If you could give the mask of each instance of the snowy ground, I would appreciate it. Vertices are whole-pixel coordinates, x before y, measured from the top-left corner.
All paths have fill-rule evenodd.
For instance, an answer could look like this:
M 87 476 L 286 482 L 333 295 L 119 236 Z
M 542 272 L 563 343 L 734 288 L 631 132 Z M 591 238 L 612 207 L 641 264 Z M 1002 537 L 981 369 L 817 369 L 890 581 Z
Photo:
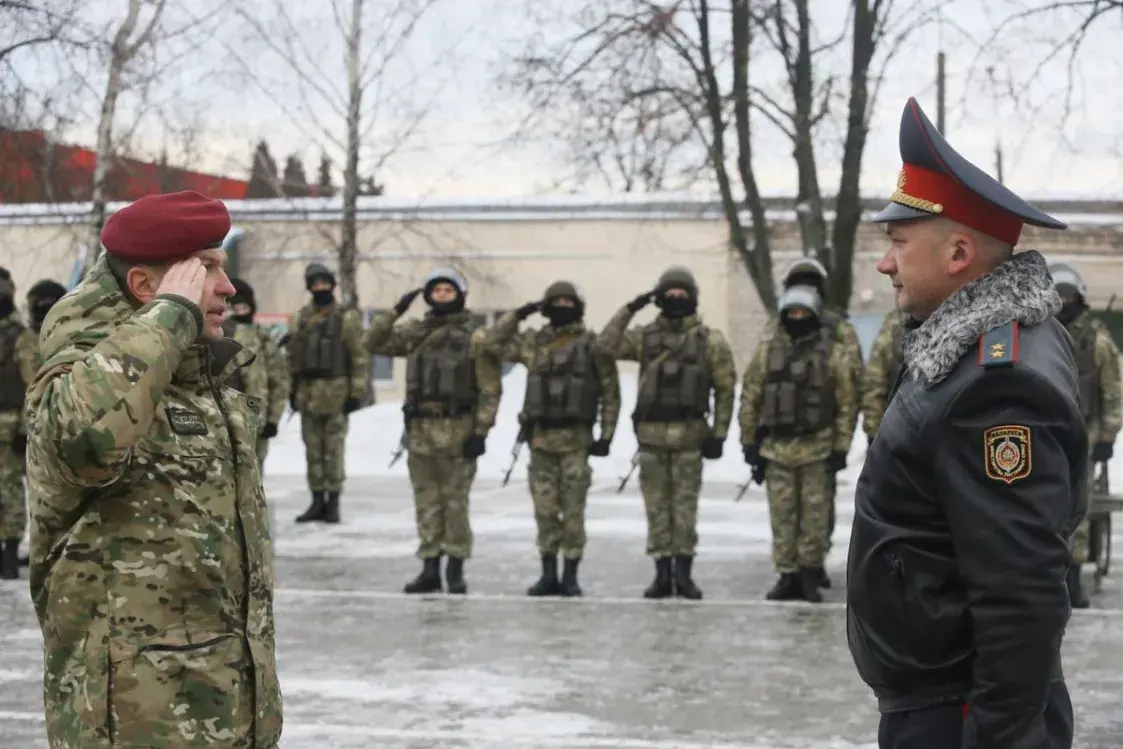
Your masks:
M 608 459 L 595 460 L 588 523 L 589 544 L 582 577 L 585 599 L 534 601 L 521 595 L 537 574 L 533 519 L 526 487 L 525 454 L 508 487 L 500 486 L 514 438 L 514 417 L 521 399 L 521 369 L 506 378 L 504 403 L 473 493 L 472 516 L 477 548 L 467 567 L 468 597 L 407 598 L 398 591 L 417 570 L 413 514 L 404 461 L 389 472 L 384 469 L 400 433 L 400 411 L 391 403 L 356 414 L 348 444 L 348 481 L 341 526 L 304 528 L 291 522 L 307 503 L 298 420 L 286 423 L 267 460 L 266 488 L 274 510 L 278 577 L 278 652 L 286 719 L 282 749 L 358 748 L 459 749 L 587 748 L 656 749 L 724 748 L 837 749 L 875 748 L 877 709 L 856 675 L 846 648 L 841 590 L 856 471 L 864 452 L 858 439 L 840 483 L 838 528 L 828 566 L 835 583 L 823 605 L 766 603 L 760 599 L 772 581 L 767 510 L 762 490 L 754 486 L 740 503 L 732 502 L 744 473 L 734 430 L 724 460 L 708 463 L 700 513 L 700 550 L 695 574 L 707 597 L 701 602 L 645 602 L 639 595 L 652 573 L 643 551 L 646 525 L 635 479 L 621 495 L 615 491 L 635 444 L 625 422 Z M 1110 578 L 1093 611 L 1075 613 L 1066 638 L 1065 668 L 1078 714 L 1078 747 L 1101 749 L 1123 745 L 1123 717 L 1117 707 L 1123 676 L 1123 584 Z M 23 582 L 0 584 L 0 748 L 43 749 L 40 637 Z M 634 382 L 625 386 L 625 413 L 630 413 Z

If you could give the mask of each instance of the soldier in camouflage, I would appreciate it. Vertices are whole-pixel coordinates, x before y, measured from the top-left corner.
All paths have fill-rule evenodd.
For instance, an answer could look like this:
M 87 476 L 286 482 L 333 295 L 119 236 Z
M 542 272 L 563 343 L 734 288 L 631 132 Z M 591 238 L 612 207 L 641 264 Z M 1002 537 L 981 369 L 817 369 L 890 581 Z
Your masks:
M 683 266 L 671 266 L 660 277 L 654 289 L 641 294 L 619 310 L 600 333 L 597 344 L 619 360 L 639 361 L 637 401 L 633 417 L 639 450 L 638 461 L 648 526 L 647 554 L 655 559 L 655 579 L 644 592 L 644 598 L 657 599 L 675 595 L 694 600 L 702 599 L 702 592 L 691 576 L 697 541 L 697 512 L 704 461 L 720 459 L 733 412 L 736 375 L 731 349 L 724 335 L 703 323 L 697 312 L 699 289 L 693 274 Z M 650 324 L 627 328 L 634 314 L 654 301 L 662 314 Z M 708 422 L 713 394 L 713 424 Z
M 607 457 L 621 408 L 617 362 L 595 346 L 595 333 L 584 326 L 585 300 L 574 283 L 559 280 L 548 287 L 541 301 L 533 301 L 503 315 L 493 327 L 483 332 L 482 343 L 496 358 L 527 366 L 527 386 L 520 422 L 530 442 L 529 481 L 538 531 L 537 543 L 542 567 L 541 577 L 527 591 L 528 596 L 581 596 L 577 573 L 586 542 L 585 506 L 592 473 L 587 457 Z M 542 328 L 518 331 L 518 323 L 536 312 L 545 316 L 550 324 Z M 562 578 L 558 578 L 557 557 L 560 551 L 564 561 Z M 599 437 L 593 439 L 593 427 L 600 418 Z
M 231 379 L 230 386 L 259 399 L 265 404 L 264 423 L 256 446 L 260 467 L 264 465 L 270 439 L 277 435 L 279 424 L 289 397 L 289 379 L 284 375 L 287 368 L 281 350 L 267 330 L 253 322 L 257 309 L 254 290 L 246 281 L 232 277 L 231 282 L 236 292 L 226 300 L 230 305 L 228 316 L 223 325 L 224 335 L 234 340 L 255 356 L 254 360 Z
M 0 579 L 17 579 L 19 566 L 18 548 L 27 527 L 27 515 L 24 486 L 24 467 L 27 439 L 22 412 L 28 372 L 34 373 L 34 350 L 26 345 L 28 332 L 15 306 L 15 287 L 8 270 L 0 267 Z
M 262 404 L 223 385 L 248 356 L 221 332 L 226 296 L 232 293 L 220 244 L 231 224 L 224 205 L 191 191 L 142 198 L 112 214 L 100 235 L 105 252 L 80 284 L 51 310 L 41 332 L 42 366 L 27 393 L 28 483 L 32 524 L 30 590 L 44 640 L 44 701 L 48 742 L 51 747 L 116 747 L 277 749 L 281 728 L 281 700 L 275 664 L 272 550 L 264 494 L 254 447 L 260 429 Z
M 1055 264 L 1049 268 L 1063 305 L 1056 317 L 1065 327 L 1075 344 L 1081 406 L 1091 447 L 1090 460 L 1086 490 L 1090 501 L 1096 464 L 1105 463 L 1112 458 L 1114 441 L 1123 424 L 1123 408 L 1118 355 L 1107 328 L 1097 326 L 1086 302 L 1086 286 L 1079 272 L 1067 265 Z M 1086 608 L 1091 604 L 1082 587 L 1081 567 L 1089 561 L 1089 518 L 1087 512 L 1073 536 L 1073 562 L 1067 577 L 1072 608 Z
M 308 484 L 312 495 L 311 505 L 295 521 L 299 523 L 317 521 L 338 524 L 340 497 L 345 478 L 345 444 L 350 414 L 361 407 L 367 384 L 369 360 L 362 347 L 362 321 L 358 310 L 341 307 L 334 298 L 335 275 L 320 263 L 311 263 L 305 270 L 306 289 L 312 294 L 312 301 L 293 316 L 286 348 L 291 378 L 290 402 L 294 411 L 301 414 L 302 435 L 306 450 Z
M 866 365 L 861 388 L 861 409 L 863 417 L 863 429 L 867 437 L 868 445 L 872 443 L 888 404 L 889 399 L 903 366 L 903 346 L 905 317 L 901 311 L 895 307 L 885 317 L 871 348 L 869 361 Z
M 825 557 L 833 475 L 844 467 L 853 432 L 857 400 L 851 360 L 836 331 L 824 319 L 821 297 L 813 286 L 790 286 L 779 298 L 779 320 L 766 327 L 743 379 L 739 418 L 745 462 L 754 467 L 754 479 L 766 482 L 773 534 L 773 561 L 780 578 L 766 596 L 770 600 L 803 600 L 821 602 L 820 577 Z
M 828 275 L 826 269 L 818 260 L 805 256 L 791 263 L 783 275 L 782 286 L 785 290 L 796 286 L 809 286 L 815 289 L 822 302 L 822 324 L 834 330 L 850 375 L 852 391 L 859 394 L 863 377 L 863 359 L 859 338 L 845 311 L 829 305 L 826 301 Z M 836 520 L 837 473 L 828 474 L 829 490 L 829 511 L 826 531 L 827 535 L 824 557 L 830 552 Z M 817 570 L 820 587 L 831 588 L 831 582 L 824 568 Z M 857 424 L 858 412 L 856 408 L 851 416 L 855 420 L 848 433 L 853 434 Z
M 477 459 L 485 453 L 487 435 L 493 427 L 501 395 L 501 363 L 481 346 L 483 331 L 477 329 L 466 306 L 467 281 L 453 268 L 438 268 L 428 275 L 422 287 L 403 294 L 390 314 L 375 315 L 363 341 L 367 354 L 407 358 L 406 395 L 403 409 L 408 437 L 408 466 L 414 497 L 422 572 L 404 587 L 405 593 L 420 594 L 442 591 L 440 564 L 442 554 L 448 557 L 444 578 L 450 594 L 465 594 L 464 563 L 471 556 L 473 540 L 469 517 L 469 494 L 477 469 Z M 395 324 L 420 294 L 431 309 L 422 318 Z

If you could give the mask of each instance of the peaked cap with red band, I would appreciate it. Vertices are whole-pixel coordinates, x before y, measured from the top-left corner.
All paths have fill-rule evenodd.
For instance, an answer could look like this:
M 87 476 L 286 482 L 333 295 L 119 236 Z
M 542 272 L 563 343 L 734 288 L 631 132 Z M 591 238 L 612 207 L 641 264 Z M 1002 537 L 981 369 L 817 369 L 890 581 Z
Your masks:
M 102 229 L 100 240 L 109 255 L 129 262 L 165 264 L 187 259 L 199 251 L 220 247 L 231 227 L 231 220 L 227 209 L 221 201 L 210 199 L 195 191 L 183 191 L 174 193 L 145 196 L 120 209 L 111 215 Z
M 956 152 L 936 129 L 914 98 L 910 97 L 904 108 L 899 133 L 899 148 L 903 163 L 890 204 L 872 218 L 878 223 L 944 216 L 1011 245 L 1016 245 L 1024 224 L 1054 229 L 1067 229 L 1066 224 L 1036 209 Z

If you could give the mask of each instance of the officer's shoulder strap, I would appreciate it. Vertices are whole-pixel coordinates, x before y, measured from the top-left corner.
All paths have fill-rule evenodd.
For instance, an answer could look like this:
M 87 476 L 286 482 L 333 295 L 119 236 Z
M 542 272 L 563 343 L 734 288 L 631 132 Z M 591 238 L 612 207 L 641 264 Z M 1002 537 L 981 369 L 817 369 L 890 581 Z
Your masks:
M 1019 354 L 1019 325 L 1017 321 L 1013 320 L 990 329 L 979 338 L 978 351 L 978 365 L 985 368 L 991 368 L 1011 366 L 1017 362 Z

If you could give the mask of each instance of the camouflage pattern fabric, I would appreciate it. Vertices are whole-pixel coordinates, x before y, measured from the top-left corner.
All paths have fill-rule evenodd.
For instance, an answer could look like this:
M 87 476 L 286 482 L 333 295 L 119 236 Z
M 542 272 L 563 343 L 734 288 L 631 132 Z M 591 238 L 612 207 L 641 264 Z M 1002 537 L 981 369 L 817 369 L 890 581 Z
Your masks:
M 253 361 L 241 371 L 245 393 L 260 400 L 265 406 L 262 423 L 279 425 L 288 400 L 290 379 L 286 376 L 287 367 L 283 353 L 265 329 L 255 324 L 236 323 L 231 338 L 254 356 Z M 259 437 L 256 443 L 259 465 L 263 465 L 268 449 L 269 440 Z
M 530 439 L 531 452 L 528 471 L 528 478 L 538 531 L 538 548 L 541 555 L 556 555 L 560 552 L 568 558 L 581 558 L 585 544 L 585 506 L 592 473 L 587 456 L 593 436 L 591 428 L 582 426 L 535 430 Z M 579 322 L 556 328 L 549 326 L 517 332 L 519 320 L 517 310 L 505 313 L 493 326 L 481 332 L 481 346 L 500 360 L 528 366 L 560 339 L 585 334 L 586 326 Z M 593 355 L 601 389 L 599 438 L 611 441 L 617 425 L 621 404 L 617 361 L 598 347 L 594 347 Z
M 369 378 L 369 358 L 364 352 L 362 342 L 362 320 L 359 312 L 354 309 L 345 309 L 342 313 L 342 338 L 348 354 L 349 377 L 315 379 L 295 379 L 299 364 L 295 358 L 303 349 L 300 336 L 315 321 L 332 313 L 337 307 L 333 305 L 318 307 L 310 304 L 302 308 L 294 315 L 290 327 L 291 337 L 286 347 L 289 370 L 293 377 L 289 379 L 294 383 L 296 407 L 301 416 L 331 416 L 342 412 L 345 401 L 349 398 L 363 399 Z
M 407 444 L 411 484 L 413 488 L 419 539 L 419 558 L 436 557 L 442 548 L 447 554 L 467 559 L 470 555 L 472 542 L 468 511 L 470 489 L 476 473 L 476 461 L 462 458 L 463 443 L 471 436 L 486 437 L 494 425 L 502 393 L 501 362 L 482 345 L 483 329 L 473 332 L 469 352 L 475 364 L 478 398 L 474 413 L 456 418 L 436 418 L 414 417 L 410 423 Z M 392 312 L 373 317 L 362 344 L 368 356 L 378 355 L 394 357 L 407 357 L 425 338 L 430 327 L 441 324 L 461 324 L 472 317 L 468 309 L 442 316 L 427 314 L 425 319 L 412 319 L 396 325 L 397 316 Z
M 900 352 L 895 350 L 895 332 L 903 323 L 903 313 L 896 308 L 886 314 L 871 348 L 869 361 L 866 366 L 861 388 L 861 409 L 863 417 L 863 431 L 871 440 L 876 433 L 887 406 L 889 393 L 894 384 L 895 374 L 901 365 Z
M 125 298 L 102 256 L 76 290 L 52 308 L 41 335 L 44 364 L 28 392 L 26 408 L 31 521 L 30 590 L 45 644 L 44 705 L 49 746 L 276 749 L 281 729 L 281 702 L 274 651 L 273 556 L 265 498 L 253 445 L 261 423 L 261 402 L 221 385 L 245 360 L 245 352 L 228 340 L 198 346 L 201 312 L 180 297 L 161 297 L 137 309 Z
M 855 393 L 855 397 L 860 399 L 861 388 L 865 373 L 865 366 L 860 342 L 855 327 L 842 313 L 828 309 L 825 313 L 825 321 L 829 324 L 833 324 L 837 335 L 836 340 L 841 347 L 841 354 L 849 372 L 852 391 Z M 856 429 L 860 412 L 860 408 L 855 408 L 851 415 L 851 424 L 847 433 L 852 435 Z
M 477 470 L 477 461 L 447 454 L 431 453 L 422 454 L 410 451 L 408 458 L 408 467 L 413 485 L 417 531 L 419 539 L 418 557 L 425 559 L 437 557 L 443 554 L 464 559 L 471 558 L 473 539 L 469 515 L 470 490 Z
M 809 436 L 789 438 L 765 437 L 759 447 L 760 455 L 768 461 L 792 468 L 827 460 L 831 454 L 837 452 L 848 453 L 853 436 L 857 406 L 857 396 L 851 363 L 844 347 L 836 345 L 832 350 L 829 364 L 835 386 L 837 409 L 833 425 Z M 739 418 L 743 445 L 752 444 L 759 422 L 769 349 L 775 336 L 788 334 L 774 321 L 765 329 L 743 378 Z
M 531 452 L 528 470 L 528 479 L 534 507 L 534 513 L 538 531 L 537 544 L 540 555 L 554 556 L 560 553 L 567 558 L 578 559 L 582 557 L 586 542 L 585 511 L 588 491 L 591 484 L 592 471 L 589 465 L 586 452 L 582 450 L 554 452 L 535 447 Z
M 0 412 L 0 540 L 22 539 L 27 527 L 27 510 L 24 481 L 25 457 L 14 453 L 12 444 L 18 434 L 24 434 L 24 423 L 22 411 Z M 25 328 L 16 340 L 15 354 L 22 379 L 25 384 L 33 380 L 38 363 L 38 353 L 37 338 L 34 332 Z M 0 328 L 11 326 L 24 326 L 18 313 L 14 312 L 0 320 Z
M 349 428 L 349 417 L 341 413 L 327 416 L 315 415 L 301 415 L 302 438 L 305 446 L 307 470 L 307 483 L 311 491 L 341 491 L 345 482 L 345 456 L 346 438 Z
M 640 446 L 661 450 L 680 450 L 689 452 L 699 450 L 706 437 L 725 438 L 732 419 L 735 395 L 736 375 L 731 349 L 725 336 L 719 331 L 711 327 L 709 331 L 708 355 L 713 385 L 713 403 L 712 426 L 703 421 L 687 422 L 642 422 L 636 425 L 637 440 Z M 642 353 L 643 326 L 627 327 L 634 313 L 625 305 L 610 320 L 598 337 L 597 345 L 618 360 L 639 362 Z M 659 326 L 676 330 L 687 329 L 704 324 L 698 315 L 692 315 L 673 321 L 661 316 L 656 319 Z
M 639 481 L 644 500 L 648 530 L 646 554 L 656 558 L 680 555 L 693 556 L 698 541 L 697 530 L 697 512 L 703 472 L 703 461 L 700 451 L 675 451 L 642 449 L 639 453 Z
M 768 497 L 773 541 L 772 550 L 774 569 L 780 573 L 793 573 L 805 568 L 821 567 L 826 556 L 830 507 L 830 472 L 825 462 L 804 463 L 796 468 L 769 462 L 765 474 L 765 485 Z
M 16 354 L 20 364 L 21 375 L 25 384 L 33 381 L 42 362 L 39 352 L 38 334 L 30 329 L 25 329 L 16 343 Z

